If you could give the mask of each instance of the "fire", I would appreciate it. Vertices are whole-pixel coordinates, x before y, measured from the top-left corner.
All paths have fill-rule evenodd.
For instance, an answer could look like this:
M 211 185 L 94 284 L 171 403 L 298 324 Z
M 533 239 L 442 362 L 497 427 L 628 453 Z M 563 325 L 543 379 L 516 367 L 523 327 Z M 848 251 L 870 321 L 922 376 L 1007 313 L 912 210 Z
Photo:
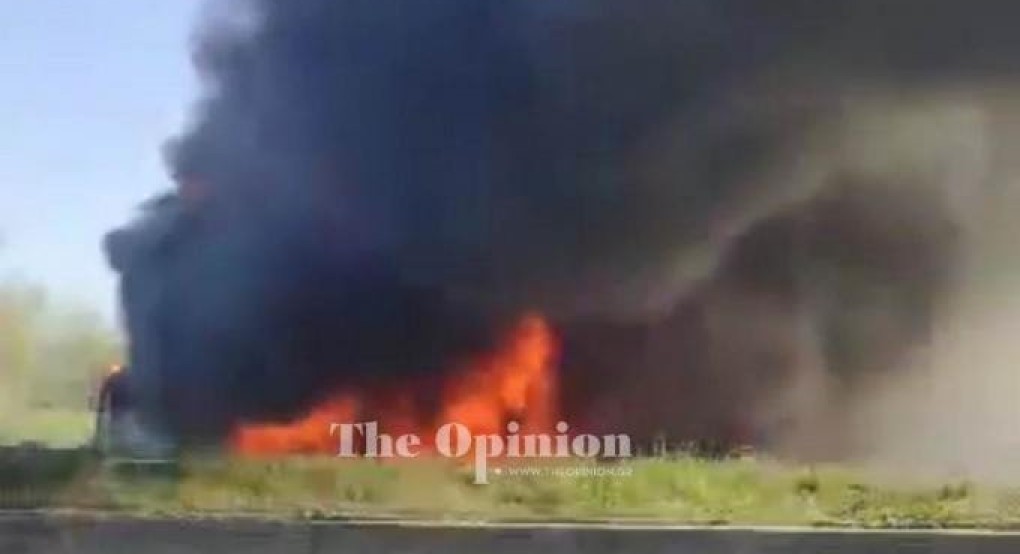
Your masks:
M 242 426 L 234 436 L 234 448 L 243 453 L 260 454 L 283 453 L 308 453 L 321 452 L 331 444 L 330 425 L 335 422 L 351 421 L 357 413 L 357 404 L 355 398 L 345 395 L 341 395 L 316 408 L 300 420 L 290 423 L 247 426 Z
M 401 383 L 383 390 L 350 390 L 340 391 L 296 421 L 282 424 L 246 424 L 239 427 L 232 438 L 233 450 L 248 455 L 265 455 L 299 453 L 335 453 L 338 439 L 330 433 L 330 424 L 372 420 L 379 422 L 381 430 L 391 433 L 416 433 L 425 441 L 431 440 L 439 426 L 449 423 L 461 423 L 474 434 L 502 433 L 507 422 L 516 420 L 526 432 L 544 432 L 552 429 L 557 419 L 556 386 L 557 340 L 548 322 L 541 315 L 529 314 L 521 318 L 493 352 L 459 364 L 443 376 L 439 394 L 439 408 L 430 416 L 421 416 L 416 392 L 420 389 L 414 382 Z

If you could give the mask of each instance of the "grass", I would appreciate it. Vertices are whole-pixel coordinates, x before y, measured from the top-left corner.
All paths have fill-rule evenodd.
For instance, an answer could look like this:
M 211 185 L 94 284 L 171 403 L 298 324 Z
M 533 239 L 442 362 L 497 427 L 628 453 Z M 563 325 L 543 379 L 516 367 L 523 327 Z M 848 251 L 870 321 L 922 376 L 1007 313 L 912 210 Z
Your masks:
M 564 521 L 618 519 L 624 520 L 706 524 L 847 526 L 877 528 L 1017 528 L 1020 524 L 1020 490 L 976 486 L 967 482 L 899 482 L 869 479 L 840 467 L 793 467 L 762 460 L 709 461 L 687 458 L 633 460 L 621 466 L 603 466 L 628 471 L 628 476 L 579 477 L 553 474 L 564 471 L 564 465 L 536 465 L 543 475 L 492 475 L 490 485 L 474 485 L 471 471 L 437 459 L 392 464 L 324 458 L 253 460 L 210 458 L 186 460 L 175 466 L 103 466 L 85 451 L 40 451 L 31 454 L 0 456 L 0 501 L 11 507 L 79 508 L 126 511 L 135 514 L 169 516 L 253 515 L 271 517 L 316 519 L 395 516 L 435 519 Z M 581 463 L 567 462 L 572 469 Z
M 57 447 L 72 447 L 88 443 L 92 436 L 94 424 L 94 415 L 89 411 L 51 408 L 53 409 L 8 409 L 0 410 L 0 445 L 14 445 L 25 442 L 30 442 Z

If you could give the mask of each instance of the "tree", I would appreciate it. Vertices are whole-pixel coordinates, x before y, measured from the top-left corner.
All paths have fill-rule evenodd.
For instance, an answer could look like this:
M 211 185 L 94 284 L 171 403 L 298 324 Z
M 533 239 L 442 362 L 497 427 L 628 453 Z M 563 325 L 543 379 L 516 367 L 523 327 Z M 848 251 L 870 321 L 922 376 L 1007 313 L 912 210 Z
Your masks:
M 0 394 L 6 405 L 12 405 L 25 399 L 31 377 L 38 360 L 39 330 L 40 317 L 45 303 L 45 295 L 40 289 L 22 283 L 7 281 L 0 284 Z
M 117 336 L 96 312 L 81 308 L 63 306 L 49 298 L 42 288 L 12 280 L 0 281 L 0 401 L 12 408 L 54 407 L 85 410 L 91 389 L 111 363 L 119 362 L 120 346 Z

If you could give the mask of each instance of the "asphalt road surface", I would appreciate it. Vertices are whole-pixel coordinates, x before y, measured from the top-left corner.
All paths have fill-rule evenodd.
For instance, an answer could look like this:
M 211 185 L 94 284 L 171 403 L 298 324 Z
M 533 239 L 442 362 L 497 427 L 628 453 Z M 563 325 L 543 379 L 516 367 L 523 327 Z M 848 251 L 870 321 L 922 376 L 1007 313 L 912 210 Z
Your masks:
M 496 526 L 413 523 L 288 523 L 248 520 L 151 520 L 116 518 L 57 517 L 28 514 L 0 517 L 0 554 L 49 554 L 72 553 L 94 554 L 273 553 L 438 553 L 521 554 L 529 552 L 602 554 L 607 553 L 662 553 L 723 554 L 792 553 L 815 554 L 846 553 L 933 553 L 1020 554 L 1020 534 L 893 532 L 833 532 L 774 529 L 769 530 L 589 525 L 500 525 Z

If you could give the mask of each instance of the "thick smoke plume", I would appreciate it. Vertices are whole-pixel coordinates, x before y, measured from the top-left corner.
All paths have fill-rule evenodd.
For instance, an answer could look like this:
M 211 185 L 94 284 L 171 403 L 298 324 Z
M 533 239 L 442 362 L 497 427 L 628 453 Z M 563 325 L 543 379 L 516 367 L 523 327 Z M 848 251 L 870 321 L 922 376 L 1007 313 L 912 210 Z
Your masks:
M 839 439 L 857 385 L 917 361 L 934 337 L 935 322 L 954 292 L 975 210 L 994 180 L 996 90 L 1008 90 L 1020 66 L 1020 43 L 1007 2 L 932 0 L 825 2 L 793 0 L 494 1 L 474 0 L 250 0 L 215 3 L 197 37 L 196 64 L 207 88 L 190 127 L 167 148 L 178 192 L 148 206 L 146 218 L 107 240 L 114 264 L 122 273 L 138 395 L 171 426 L 187 434 L 218 436 L 239 419 L 278 419 L 295 415 L 340 385 L 434 371 L 460 356 L 482 350 L 522 310 L 540 309 L 563 333 L 564 408 L 575 423 L 651 436 L 782 442 L 802 452 L 836 452 L 817 439 L 819 428 Z

